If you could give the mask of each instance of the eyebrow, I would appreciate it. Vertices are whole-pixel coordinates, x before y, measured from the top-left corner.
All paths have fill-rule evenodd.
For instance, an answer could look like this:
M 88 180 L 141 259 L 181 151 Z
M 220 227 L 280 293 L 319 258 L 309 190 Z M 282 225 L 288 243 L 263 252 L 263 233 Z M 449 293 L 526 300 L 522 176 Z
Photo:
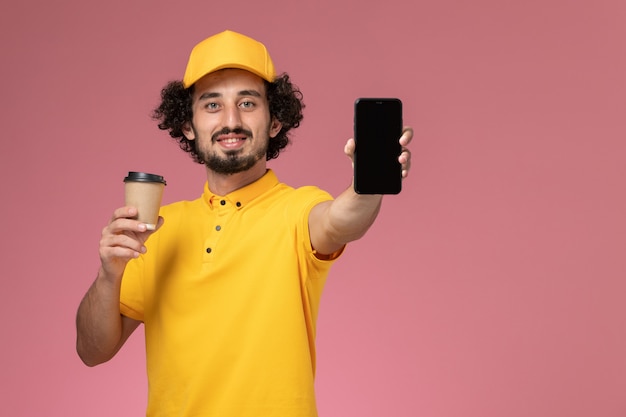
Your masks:
M 213 98 L 217 98 L 222 97 L 222 94 L 217 92 L 205 92 L 198 97 L 198 101 L 205 100 Z M 243 97 L 247 96 L 258 97 L 262 97 L 261 93 L 255 90 L 243 90 L 238 92 L 238 96 Z

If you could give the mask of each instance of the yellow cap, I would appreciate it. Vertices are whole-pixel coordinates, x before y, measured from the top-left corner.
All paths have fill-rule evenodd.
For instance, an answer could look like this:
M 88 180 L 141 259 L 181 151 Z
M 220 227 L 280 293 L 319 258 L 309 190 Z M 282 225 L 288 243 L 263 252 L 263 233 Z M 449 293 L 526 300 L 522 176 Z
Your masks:
M 275 71 L 273 63 L 265 46 L 261 43 L 247 36 L 228 30 L 205 39 L 195 46 L 191 52 L 183 80 L 184 87 L 188 88 L 205 75 L 218 70 L 228 68 L 235 68 L 249 71 L 270 82 L 275 80 Z

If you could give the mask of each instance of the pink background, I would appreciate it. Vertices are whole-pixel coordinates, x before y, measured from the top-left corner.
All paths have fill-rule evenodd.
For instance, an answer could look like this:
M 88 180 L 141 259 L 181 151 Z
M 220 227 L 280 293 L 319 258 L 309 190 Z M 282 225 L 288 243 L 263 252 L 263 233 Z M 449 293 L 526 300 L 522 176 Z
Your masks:
M 228 28 L 262 39 L 271 50 L 279 71 L 287 71 L 301 88 L 308 106 L 292 147 L 271 166 L 291 185 L 316 184 L 336 195 L 349 184 L 350 167 L 341 150 L 352 131 L 352 102 L 359 96 L 398 96 L 405 102 L 405 122 L 415 127 L 412 173 L 401 195 L 387 198 L 378 221 L 366 238 L 352 245 L 331 273 L 319 318 L 317 389 L 322 417 L 415 416 L 443 417 L 626 416 L 626 60 L 626 3 L 622 0 L 333 1 L 303 2 L 282 0 L 261 2 L 37 0 L 0 5 L 2 93 L 1 190 L 1 277 L 0 416 L 143 416 L 146 392 L 142 335 L 137 333 L 114 361 L 93 369 L 82 366 L 74 350 L 76 306 L 97 272 L 99 234 L 114 208 L 122 205 L 122 179 L 128 170 L 154 171 L 167 177 L 166 202 L 198 197 L 205 177 L 203 167 L 193 164 L 148 117 L 165 82 L 181 78 L 190 48 L 204 37 Z

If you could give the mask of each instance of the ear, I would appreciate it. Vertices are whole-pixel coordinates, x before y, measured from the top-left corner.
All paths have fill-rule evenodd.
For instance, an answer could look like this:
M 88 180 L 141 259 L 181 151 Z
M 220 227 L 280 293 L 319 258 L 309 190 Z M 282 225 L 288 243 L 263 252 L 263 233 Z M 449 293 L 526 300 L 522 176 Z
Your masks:
M 185 122 L 182 127 L 182 129 L 183 133 L 187 140 L 194 140 L 196 139 L 194 130 L 192 126 L 191 122 Z
M 269 135 L 272 139 L 273 138 L 279 133 L 282 128 L 282 123 L 277 119 L 274 117 L 271 122 L 269 131 Z

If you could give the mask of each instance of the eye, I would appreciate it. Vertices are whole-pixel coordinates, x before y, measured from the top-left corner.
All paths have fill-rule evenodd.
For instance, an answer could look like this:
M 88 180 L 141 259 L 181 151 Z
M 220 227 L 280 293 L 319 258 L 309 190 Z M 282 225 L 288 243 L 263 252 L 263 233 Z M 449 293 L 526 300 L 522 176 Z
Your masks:
M 255 105 L 256 104 L 252 101 L 248 100 L 245 100 L 240 103 L 240 106 L 245 109 L 252 109 Z
M 207 102 L 204 106 L 204 108 L 210 111 L 214 111 L 218 109 L 219 109 L 219 107 L 218 103 L 214 102 Z

